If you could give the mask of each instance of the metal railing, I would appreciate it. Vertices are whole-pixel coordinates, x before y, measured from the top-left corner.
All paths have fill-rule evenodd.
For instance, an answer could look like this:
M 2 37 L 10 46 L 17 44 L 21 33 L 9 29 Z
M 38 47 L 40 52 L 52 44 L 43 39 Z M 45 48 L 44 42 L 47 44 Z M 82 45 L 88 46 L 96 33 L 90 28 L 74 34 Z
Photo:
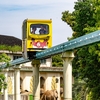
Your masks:
M 20 95 L 21 99 L 19 100 L 33 100 L 33 95 Z M 8 95 L 8 100 L 14 100 L 14 95 Z M 0 100 L 4 100 L 4 95 L 0 95 Z

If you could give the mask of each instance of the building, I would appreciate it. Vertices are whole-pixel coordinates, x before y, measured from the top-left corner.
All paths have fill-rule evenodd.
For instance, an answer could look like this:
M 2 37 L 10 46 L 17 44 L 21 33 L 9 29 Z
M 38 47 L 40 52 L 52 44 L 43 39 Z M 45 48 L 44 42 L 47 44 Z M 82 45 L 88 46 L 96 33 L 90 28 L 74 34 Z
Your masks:
M 40 95 L 41 95 L 45 92 L 43 91 L 55 89 L 58 91 L 58 98 L 59 96 L 58 100 L 60 100 L 60 97 L 63 92 L 63 88 L 62 90 L 63 84 L 63 68 L 59 67 L 52 67 L 52 58 L 48 58 L 48 59 L 41 60 L 41 62 L 39 70 L 40 87 Z M 31 62 L 27 62 L 29 63 L 24 63 L 20 65 L 21 69 L 20 67 L 20 93 L 23 94 L 27 93 L 32 94 L 34 86 L 33 88 L 33 65 L 32 67 Z M 14 46 L 16 45 L 21 46 L 22 44 L 21 40 L 12 36 L 10 36 L 0 35 L 0 45 Z M 14 67 L 12 67 L 8 68 L 8 70 L 7 84 L 8 84 L 7 90 L 9 95 L 14 95 L 14 85 L 15 87 L 14 80 Z M 22 53 L 18 51 L 14 52 L 15 51 L 5 50 L 0 49 L 0 53 L 5 53 L 12 58 L 10 59 L 13 60 L 20 58 L 21 56 L 22 58 Z

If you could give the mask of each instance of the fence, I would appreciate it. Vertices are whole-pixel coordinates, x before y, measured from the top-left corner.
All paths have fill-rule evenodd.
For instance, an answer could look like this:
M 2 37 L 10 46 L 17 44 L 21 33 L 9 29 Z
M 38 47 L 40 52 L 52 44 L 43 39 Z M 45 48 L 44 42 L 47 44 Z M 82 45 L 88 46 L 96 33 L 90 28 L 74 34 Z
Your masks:
M 21 95 L 21 99 L 19 100 L 33 100 L 33 95 Z M 8 95 L 8 100 L 14 100 L 14 95 Z M 4 100 L 4 95 L 0 95 L 0 100 Z

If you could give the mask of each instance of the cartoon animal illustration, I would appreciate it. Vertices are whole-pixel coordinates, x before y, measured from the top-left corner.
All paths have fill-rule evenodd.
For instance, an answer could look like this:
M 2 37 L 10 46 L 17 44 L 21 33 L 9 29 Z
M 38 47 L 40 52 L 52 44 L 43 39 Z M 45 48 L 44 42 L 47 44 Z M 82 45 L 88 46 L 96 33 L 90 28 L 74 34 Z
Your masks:
M 47 43 L 48 43 L 46 39 L 45 38 L 43 42 L 42 42 L 38 40 L 39 41 L 35 41 L 34 39 L 31 40 L 33 41 L 29 44 L 32 45 L 33 48 L 47 48 Z

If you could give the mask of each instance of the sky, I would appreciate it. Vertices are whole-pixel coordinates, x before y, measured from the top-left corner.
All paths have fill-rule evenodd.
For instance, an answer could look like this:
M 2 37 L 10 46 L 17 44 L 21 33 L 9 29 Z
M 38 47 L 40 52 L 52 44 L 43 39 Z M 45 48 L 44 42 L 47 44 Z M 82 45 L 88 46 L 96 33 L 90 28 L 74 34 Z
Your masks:
M 62 12 L 69 10 L 69 12 L 72 12 L 74 9 L 74 5 L 77 0 L 0 0 L 0 31 L 0 35 L 5 35 L 17 37 L 17 38 L 22 39 L 22 24 L 25 18 L 26 19 L 52 19 L 53 27 L 52 25 L 53 31 L 53 37 L 52 35 L 53 40 L 52 42 L 53 46 L 60 44 L 67 41 L 67 38 L 72 36 L 72 30 L 66 23 L 61 20 L 62 14 Z

